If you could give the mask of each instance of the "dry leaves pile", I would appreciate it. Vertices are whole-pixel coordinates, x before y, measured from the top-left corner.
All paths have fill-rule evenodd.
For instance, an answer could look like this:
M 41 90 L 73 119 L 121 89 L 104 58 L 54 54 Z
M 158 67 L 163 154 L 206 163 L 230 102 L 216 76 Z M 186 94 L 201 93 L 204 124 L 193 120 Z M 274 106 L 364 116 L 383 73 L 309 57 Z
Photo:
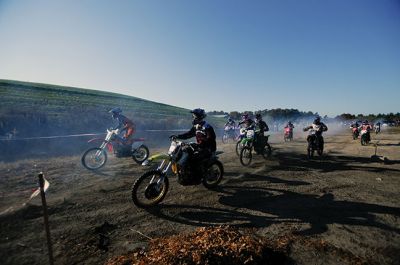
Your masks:
M 199 228 L 190 234 L 177 235 L 166 238 L 154 239 L 150 241 L 147 251 L 139 250 L 126 256 L 115 257 L 106 263 L 108 265 L 137 264 L 141 265 L 154 264 L 246 264 L 276 264 L 277 258 L 282 265 L 286 257 L 281 253 L 276 253 L 267 247 L 265 243 L 249 236 L 241 234 L 238 230 L 228 226 L 222 227 L 215 227 Z

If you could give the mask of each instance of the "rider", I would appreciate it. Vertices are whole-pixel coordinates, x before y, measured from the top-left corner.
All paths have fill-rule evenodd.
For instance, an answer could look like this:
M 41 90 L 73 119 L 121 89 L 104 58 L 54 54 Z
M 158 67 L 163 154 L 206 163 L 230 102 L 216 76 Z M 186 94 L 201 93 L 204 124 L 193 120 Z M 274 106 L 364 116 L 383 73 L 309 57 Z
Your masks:
M 236 124 L 234 120 L 230 117 L 229 117 L 227 122 L 226 122 L 224 126 L 226 126 L 224 127 L 228 126 L 232 128 L 235 128 L 236 126 Z
M 183 169 L 186 163 L 189 158 L 193 161 L 199 161 L 203 159 L 211 157 L 216 150 L 216 135 L 214 130 L 212 126 L 204 120 L 206 116 L 204 109 L 197 108 L 191 111 L 193 118 L 192 124 L 192 128 L 188 132 L 178 135 L 171 135 L 170 138 L 181 139 L 188 139 L 194 137 L 196 137 L 197 144 L 194 145 L 194 152 L 192 152 L 188 149 L 182 156 L 182 157 L 178 162 Z
M 307 131 L 311 129 L 317 130 L 316 131 L 315 135 L 322 145 L 324 144 L 324 141 L 322 135 L 323 132 L 328 130 L 328 128 L 324 123 L 320 121 L 320 116 L 316 116 L 316 117 L 313 122 L 310 126 L 304 128 L 304 131 Z M 310 134 L 307 138 L 308 143 L 310 140 L 311 135 Z
M 242 119 L 238 124 L 239 126 L 243 124 L 244 124 L 244 128 L 247 129 L 254 129 L 255 124 L 253 120 L 251 119 L 247 113 L 246 113 L 242 115 Z
M 118 124 L 113 130 L 119 129 L 123 129 L 119 132 L 125 131 L 125 133 L 123 137 L 118 136 L 119 140 L 121 140 L 122 144 L 127 146 L 131 144 L 132 144 L 133 140 L 132 138 L 135 131 L 135 127 L 133 122 L 122 114 L 122 109 L 118 107 L 117 107 L 110 110 L 109 113 L 111 113 L 113 118 L 117 120 Z
M 269 128 L 265 121 L 263 121 L 262 116 L 259 112 L 255 116 L 256 120 L 255 125 L 256 129 L 255 138 L 255 149 L 256 151 L 260 151 L 264 148 L 265 144 L 265 141 L 264 132 L 269 131 Z
M 284 130 L 285 128 L 285 136 L 287 132 L 288 133 L 288 137 L 291 138 L 293 138 L 293 133 L 294 125 L 290 122 L 292 121 L 287 121 L 289 122 L 285 125 Z
M 377 122 L 375 125 L 375 131 L 377 135 L 381 130 L 381 122 Z
M 230 117 L 229 117 L 227 122 L 225 123 L 224 127 L 226 131 L 229 135 L 234 135 L 235 127 L 236 129 L 236 124 L 234 120 Z
M 291 121 L 288 121 L 288 122 L 284 128 L 288 128 L 292 130 L 294 127 L 294 126 Z
M 372 140 L 370 138 L 370 131 L 372 130 L 372 126 L 369 122 L 368 120 L 364 120 L 359 128 L 359 130 L 360 132 L 364 130 L 367 132 L 367 141 L 368 141 Z

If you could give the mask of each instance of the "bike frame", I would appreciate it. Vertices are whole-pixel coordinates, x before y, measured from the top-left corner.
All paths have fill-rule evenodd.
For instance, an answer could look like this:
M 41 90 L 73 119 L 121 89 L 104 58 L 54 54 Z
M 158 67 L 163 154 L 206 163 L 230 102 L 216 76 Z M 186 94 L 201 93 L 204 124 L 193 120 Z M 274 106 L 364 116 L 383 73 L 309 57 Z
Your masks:
M 117 139 L 119 138 L 115 138 L 114 135 L 118 135 L 119 130 L 117 129 L 115 130 L 107 130 L 107 132 L 105 138 L 99 138 L 99 137 L 88 140 L 88 143 L 96 143 L 101 142 L 101 144 L 99 148 L 103 151 L 103 150 L 107 150 L 108 152 L 113 153 L 114 149 L 114 144 L 118 143 L 122 143 L 121 144 L 123 143 Z M 143 142 L 146 140 L 144 138 L 136 138 L 132 139 L 132 146 L 134 143 Z

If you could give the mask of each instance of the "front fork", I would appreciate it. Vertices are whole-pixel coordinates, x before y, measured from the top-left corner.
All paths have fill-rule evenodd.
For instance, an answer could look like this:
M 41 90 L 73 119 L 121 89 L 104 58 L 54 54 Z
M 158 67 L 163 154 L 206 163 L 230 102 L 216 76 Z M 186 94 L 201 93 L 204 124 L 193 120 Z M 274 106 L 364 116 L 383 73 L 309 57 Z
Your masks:
M 103 153 L 105 149 L 107 146 L 109 150 L 110 149 L 109 144 L 109 142 L 104 141 L 100 146 L 99 148 L 101 149 L 96 152 L 96 157 L 100 156 L 102 153 L 102 151 Z
M 161 164 L 158 166 L 157 171 L 159 171 L 161 172 L 161 176 L 157 181 L 158 186 L 160 187 L 160 186 L 164 181 L 165 176 L 166 178 L 166 173 L 167 173 L 172 164 L 172 161 L 167 162 L 166 160 L 163 160 Z M 150 183 L 154 183 L 155 176 L 153 176 L 150 181 Z

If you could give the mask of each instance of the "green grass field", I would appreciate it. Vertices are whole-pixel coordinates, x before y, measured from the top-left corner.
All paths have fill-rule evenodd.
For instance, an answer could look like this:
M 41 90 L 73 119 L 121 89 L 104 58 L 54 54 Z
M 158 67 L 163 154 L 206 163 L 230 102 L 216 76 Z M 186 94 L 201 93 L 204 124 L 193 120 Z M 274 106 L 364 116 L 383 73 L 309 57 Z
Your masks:
M 20 135 L 30 136 L 65 132 L 74 133 L 104 130 L 113 122 L 108 110 L 117 106 L 122 107 L 124 115 L 133 119 L 139 129 L 164 129 L 187 128 L 190 124 L 191 117 L 188 109 L 150 101 L 130 96 L 101 91 L 45 84 L 5 80 L 0 80 L 0 96 L 2 100 L 0 108 L 0 128 L 3 133 L 16 128 Z M 223 119 L 210 118 L 209 120 L 218 126 L 222 123 Z

